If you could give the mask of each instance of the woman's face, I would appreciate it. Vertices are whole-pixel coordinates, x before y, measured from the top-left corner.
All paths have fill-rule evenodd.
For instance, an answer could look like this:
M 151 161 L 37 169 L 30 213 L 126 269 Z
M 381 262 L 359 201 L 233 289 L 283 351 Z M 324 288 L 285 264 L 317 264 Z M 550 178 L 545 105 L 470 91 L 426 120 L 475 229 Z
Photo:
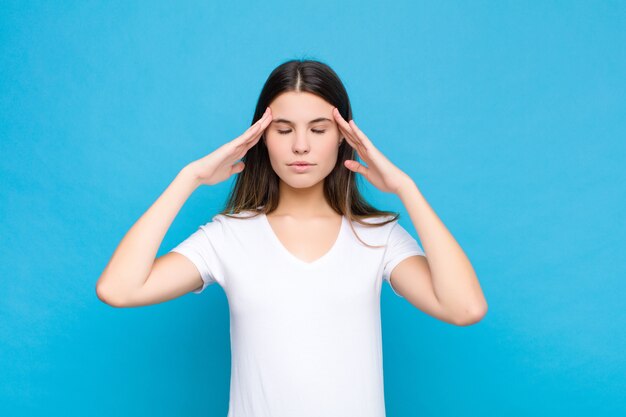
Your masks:
M 271 165 L 279 178 L 293 188 L 305 188 L 313 186 L 324 179 L 333 169 L 337 160 L 339 147 L 342 137 L 332 114 L 334 106 L 318 96 L 307 92 L 286 92 L 276 97 L 269 106 L 272 114 L 272 122 L 266 129 L 264 134 Z M 305 161 L 313 165 L 300 168 L 288 165 L 296 161 Z

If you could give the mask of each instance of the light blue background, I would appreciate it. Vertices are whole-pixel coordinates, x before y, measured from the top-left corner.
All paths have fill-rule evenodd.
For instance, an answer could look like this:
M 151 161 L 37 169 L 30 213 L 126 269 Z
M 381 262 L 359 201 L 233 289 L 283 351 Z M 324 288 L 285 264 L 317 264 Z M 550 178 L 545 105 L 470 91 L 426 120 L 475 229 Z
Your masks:
M 382 297 L 387 416 L 613 416 L 626 412 L 625 217 L 626 5 L 620 1 L 314 2 L 34 2 L 3 1 L 0 14 L 0 169 L 1 181 L 0 414 L 4 416 L 226 416 L 230 373 L 228 303 L 219 285 L 163 304 L 131 309 L 114 309 L 96 298 L 95 283 L 121 238 L 185 165 L 241 134 L 249 126 L 260 88 L 272 69 L 290 58 L 320 59 L 335 69 L 349 90 L 356 122 L 380 150 L 412 178 L 473 263 L 490 307 L 487 316 L 475 326 L 459 327 L 435 320 L 395 295 L 385 282 Z M 163 254 L 206 222 L 223 205 L 230 182 L 197 190 L 176 218 L 158 253 Z M 399 198 L 379 192 L 362 179 L 368 199 L 378 207 L 402 212 L 401 224 L 418 237 Z

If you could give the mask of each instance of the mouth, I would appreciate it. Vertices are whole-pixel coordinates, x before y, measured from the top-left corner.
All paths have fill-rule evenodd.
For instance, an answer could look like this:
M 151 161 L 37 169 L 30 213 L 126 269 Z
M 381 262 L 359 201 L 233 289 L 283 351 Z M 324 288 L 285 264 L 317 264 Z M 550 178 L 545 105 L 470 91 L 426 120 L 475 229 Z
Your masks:
M 293 163 L 295 164 L 291 164 L 287 165 L 290 166 L 292 170 L 298 173 L 304 173 L 310 171 L 310 169 L 316 164 L 314 164 L 313 164 Z

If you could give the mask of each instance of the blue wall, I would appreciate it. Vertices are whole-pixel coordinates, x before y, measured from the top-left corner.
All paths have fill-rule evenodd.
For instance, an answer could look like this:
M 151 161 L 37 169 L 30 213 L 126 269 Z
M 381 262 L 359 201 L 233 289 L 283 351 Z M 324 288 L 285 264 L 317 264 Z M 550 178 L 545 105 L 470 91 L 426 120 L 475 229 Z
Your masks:
M 0 12 L 0 257 L 0 414 L 7 416 L 226 416 L 230 373 L 228 303 L 219 285 L 156 306 L 115 310 L 96 298 L 95 283 L 122 236 L 155 200 L 183 166 L 236 137 L 248 127 L 261 86 L 273 68 L 289 58 L 316 58 L 330 64 L 344 81 L 352 100 L 355 121 L 388 158 L 411 176 L 472 261 L 489 304 L 488 316 L 474 326 L 458 327 L 433 319 L 394 294 L 385 282 L 382 299 L 387 416 L 613 416 L 626 413 L 626 324 L 625 295 L 626 109 L 626 3 L 617 1 L 330 2 L 307 2 L 83 2 L 3 2 Z M 221 208 L 232 181 L 197 190 L 180 212 L 158 252 L 163 255 Z M 363 179 L 367 197 L 378 207 L 402 212 L 401 224 L 417 236 L 398 198 L 378 192 Z

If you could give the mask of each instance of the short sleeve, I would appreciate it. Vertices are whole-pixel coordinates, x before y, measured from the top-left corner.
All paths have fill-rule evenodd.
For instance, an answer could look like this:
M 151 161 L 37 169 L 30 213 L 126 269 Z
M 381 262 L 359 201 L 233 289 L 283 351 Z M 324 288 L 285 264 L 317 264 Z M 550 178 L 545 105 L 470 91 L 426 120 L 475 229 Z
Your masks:
M 218 217 L 214 217 L 212 221 L 201 226 L 192 234 L 176 246 L 169 252 L 176 252 L 185 256 L 194 264 L 199 271 L 204 284 L 198 289 L 191 292 L 198 294 L 203 292 L 206 287 L 216 282 L 223 286 L 223 270 L 222 263 L 219 251 L 222 250 L 223 234 L 223 225 Z
M 383 279 L 387 281 L 390 285 L 395 294 L 401 297 L 401 295 L 395 291 L 390 281 L 391 274 L 394 268 L 403 260 L 411 256 L 418 255 L 425 256 L 425 254 L 414 237 L 396 221 L 391 228 L 391 230 L 387 242 L 387 246 L 383 260 Z

